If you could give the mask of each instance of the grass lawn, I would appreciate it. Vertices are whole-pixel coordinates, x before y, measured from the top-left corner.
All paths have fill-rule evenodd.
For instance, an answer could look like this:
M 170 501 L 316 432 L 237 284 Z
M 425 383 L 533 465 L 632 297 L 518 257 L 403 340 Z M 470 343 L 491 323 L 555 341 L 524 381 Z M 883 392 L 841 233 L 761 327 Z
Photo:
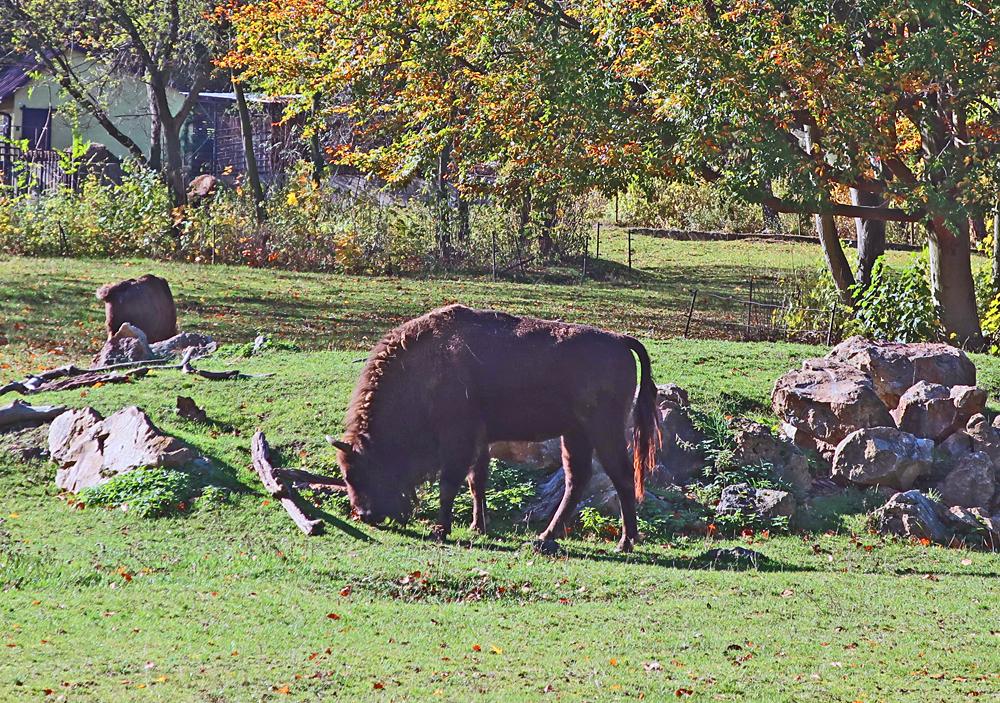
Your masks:
M 249 469 L 249 437 L 257 427 L 266 431 L 281 464 L 323 470 L 335 460 L 321 435 L 338 432 L 363 348 L 388 324 L 449 299 L 598 322 L 648 338 L 657 382 L 675 381 L 690 390 L 694 405 L 765 415 L 773 379 L 819 349 L 800 345 L 668 339 L 667 327 L 644 328 L 672 298 L 667 284 L 495 284 L 482 279 L 368 279 L 162 264 L 16 260 L 0 264 L 0 313 L 8 339 L 0 381 L 92 351 L 100 320 L 92 288 L 123 273 L 160 272 L 172 280 L 185 328 L 207 329 L 227 341 L 247 341 L 262 329 L 296 341 L 304 352 L 274 352 L 230 362 L 249 372 L 275 372 L 273 378 L 215 382 L 162 370 L 132 384 L 40 396 L 36 402 L 94 406 L 104 414 L 137 403 L 164 429 L 194 444 L 244 489 L 227 505 L 199 506 L 180 516 L 150 520 L 92 506 L 78 511 L 57 496 L 51 464 L 17 460 L 0 446 L 0 701 L 367 701 L 613 701 L 617 700 L 910 701 L 1000 700 L 1000 556 L 898 542 L 860 532 L 861 516 L 827 517 L 822 529 L 747 543 L 768 558 L 758 569 L 713 568 L 697 556 L 718 543 L 692 537 L 641 544 L 634 555 L 616 555 L 611 543 L 565 540 L 568 558 L 537 557 L 524 547 L 531 535 L 520 527 L 477 537 L 461 528 L 446 546 L 429 541 L 427 526 L 416 522 L 405 529 L 373 529 L 332 517 L 328 535 L 306 539 L 260 490 Z M 208 427 L 180 419 L 172 411 L 177 394 L 193 396 L 213 421 Z M 1000 392 L 1000 362 L 977 356 L 982 384 Z M 717 264 L 700 263 L 696 275 L 740 276 L 719 250 Z M 671 241 L 656 255 L 664 272 L 687 265 Z M 66 358 L 44 347 L 61 341 Z M 227 369 L 226 358 L 204 366 Z

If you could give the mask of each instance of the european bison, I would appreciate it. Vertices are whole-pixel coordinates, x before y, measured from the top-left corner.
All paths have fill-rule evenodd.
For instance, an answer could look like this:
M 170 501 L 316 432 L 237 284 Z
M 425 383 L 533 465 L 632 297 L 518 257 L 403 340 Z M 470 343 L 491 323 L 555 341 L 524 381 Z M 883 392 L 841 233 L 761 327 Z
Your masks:
M 464 479 L 468 481 L 474 504 L 472 529 L 482 532 L 486 526 L 484 493 L 489 462 L 488 445 L 496 441 L 536 441 L 561 436 L 567 490 L 535 547 L 543 551 L 553 551 L 591 475 L 594 450 L 620 497 L 623 527 L 619 550 L 630 551 L 637 537 L 636 501 L 642 498 L 644 477 L 654 465 L 659 439 L 655 402 L 656 392 L 647 351 L 636 339 L 590 327 L 451 305 L 409 321 L 389 332 L 373 349 L 348 407 L 344 440 L 334 441 L 353 509 L 363 521 L 375 525 L 387 517 L 405 523 L 411 512 L 415 487 L 440 473 L 441 510 L 436 535 L 443 539 L 450 533 L 453 501 Z M 636 389 L 635 352 L 642 372 L 635 407 L 632 460 L 626 450 L 626 425 Z
M 142 330 L 151 344 L 173 337 L 178 333 L 175 304 L 167 281 L 156 276 L 147 274 L 140 277 L 102 286 L 96 293 L 97 298 L 105 302 L 106 328 L 109 339 L 115 334 L 123 323 L 128 322 Z

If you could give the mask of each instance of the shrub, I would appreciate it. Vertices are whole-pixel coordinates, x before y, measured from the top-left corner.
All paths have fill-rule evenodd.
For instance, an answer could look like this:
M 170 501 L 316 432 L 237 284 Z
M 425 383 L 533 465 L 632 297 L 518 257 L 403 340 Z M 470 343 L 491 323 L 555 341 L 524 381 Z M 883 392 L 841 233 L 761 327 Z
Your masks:
M 764 229 L 763 213 L 761 208 L 710 184 L 655 181 L 651 183 L 631 186 L 619 200 L 619 218 L 626 224 L 665 228 L 713 231 L 757 232 Z
M 116 475 L 104 484 L 87 488 L 81 491 L 81 499 L 87 504 L 98 506 L 117 507 L 127 506 L 128 511 L 144 518 L 157 517 L 184 510 L 187 502 L 196 494 L 198 486 L 192 476 L 187 472 L 168 469 L 146 467 Z
M 901 342 L 935 341 L 941 339 L 943 334 L 930 286 L 928 257 L 925 253 L 913 258 L 908 266 L 898 270 L 888 266 L 883 257 L 879 257 L 873 268 L 871 284 L 865 289 L 857 285 L 853 291 L 856 303 L 854 326 L 859 333 L 874 339 Z

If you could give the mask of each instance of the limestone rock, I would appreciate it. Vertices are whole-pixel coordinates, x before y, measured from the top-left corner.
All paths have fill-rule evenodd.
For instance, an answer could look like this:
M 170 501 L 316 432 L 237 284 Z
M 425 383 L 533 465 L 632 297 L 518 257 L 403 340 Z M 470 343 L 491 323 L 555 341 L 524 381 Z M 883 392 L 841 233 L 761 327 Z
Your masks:
M 878 394 L 888 408 L 895 408 L 901 396 L 920 380 L 949 387 L 959 385 L 974 386 L 976 382 L 976 369 L 964 351 L 943 343 L 916 343 L 912 344 L 879 342 L 873 342 L 861 337 L 855 336 L 843 341 L 827 355 L 828 359 L 848 364 L 862 371 L 870 377 Z
M 561 453 L 561 440 L 557 438 L 538 442 L 516 441 L 505 441 L 492 443 L 489 449 L 490 457 L 513 464 L 523 464 L 532 466 L 539 469 L 553 469 L 561 466 L 562 462 Z
M 953 534 L 945 524 L 944 507 L 917 490 L 909 490 L 894 495 L 880 508 L 873 513 L 870 519 L 872 525 L 878 532 L 917 539 L 927 539 L 940 544 L 948 544 Z
M 662 442 L 657 455 L 658 463 L 649 480 L 652 485 L 661 486 L 686 483 L 699 473 L 704 466 L 705 460 L 697 445 L 704 441 L 705 435 L 695 427 L 689 412 L 688 394 L 685 390 L 674 384 L 665 384 L 657 387 L 657 405 L 661 438 Z
M 937 486 L 943 505 L 966 508 L 989 508 L 996 489 L 996 472 L 989 455 L 978 451 L 967 454 L 959 459 L 956 465 Z
M 54 422 L 49 434 L 49 448 L 51 456 L 58 466 L 56 482 L 60 488 L 75 493 L 87 487 L 101 484 L 116 475 L 141 467 L 182 467 L 198 458 L 196 451 L 179 440 L 161 432 L 142 410 L 132 405 L 102 420 L 99 414 L 91 408 L 64 413 Z
M 192 332 L 182 332 L 167 339 L 150 345 L 152 353 L 156 358 L 175 357 L 181 357 L 190 350 L 190 358 L 195 359 L 209 355 L 215 352 L 218 346 L 211 336 Z
M 825 359 L 812 359 L 804 361 L 802 370 L 793 370 L 777 380 L 772 395 L 772 403 L 775 414 L 782 420 L 795 444 L 804 449 L 817 450 L 829 460 L 835 447 L 849 434 L 862 428 L 893 427 L 895 423 L 867 375 L 853 366 Z
M 92 366 L 97 367 L 137 361 L 143 361 L 155 358 L 143 330 L 127 322 L 123 322 L 117 332 L 107 340 L 101 350 L 93 359 Z
M 993 426 L 989 424 L 985 416 L 981 414 L 975 414 L 968 420 L 964 433 L 970 438 L 972 451 L 983 452 L 989 455 L 992 462 L 995 466 L 1000 465 L 1000 432 Z
M 965 425 L 972 416 L 982 412 L 986 403 L 986 393 L 980 389 L 969 386 L 957 386 L 950 388 L 920 380 L 902 395 L 897 406 L 891 413 L 899 429 L 918 436 L 940 441 Z
M 905 491 L 910 489 L 916 479 L 930 472 L 932 465 L 934 444 L 931 440 L 920 438 L 892 427 L 875 427 L 857 430 L 844 439 L 836 448 L 832 474 L 862 485 L 878 485 Z
M 780 516 L 791 517 L 795 511 L 795 501 L 793 496 L 788 492 L 776 490 L 754 488 L 745 483 L 741 483 L 728 486 L 723 489 L 720 500 L 715 509 L 717 515 L 732 515 L 736 514 L 753 515 L 759 518 L 768 519 Z
M 738 418 L 729 423 L 734 432 L 734 440 L 735 446 L 733 462 L 744 467 L 766 463 L 772 466 L 776 475 L 794 488 L 797 493 L 804 493 L 809 490 L 812 484 L 812 477 L 808 469 L 808 460 L 804 453 L 790 441 L 777 437 L 765 425 L 743 418 Z

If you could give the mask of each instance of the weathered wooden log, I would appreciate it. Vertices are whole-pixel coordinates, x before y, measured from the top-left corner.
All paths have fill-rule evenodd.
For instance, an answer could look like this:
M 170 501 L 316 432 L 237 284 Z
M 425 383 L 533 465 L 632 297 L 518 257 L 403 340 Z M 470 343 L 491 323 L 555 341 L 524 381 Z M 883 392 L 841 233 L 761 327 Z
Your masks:
M 324 486 L 339 491 L 346 491 L 347 489 L 343 479 L 313 473 L 307 470 L 299 469 L 276 468 L 274 471 L 277 478 L 286 480 L 293 483 L 298 483 L 318 485 Z
M 253 466 L 269 494 L 279 500 L 294 522 L 305 534 L 310 536 L 322 533 L 324 524 L 322 520 L 311 520 L 306 516 L 297 502 L 298 494 L 280 478 L 270 460 L 270 449 L 263 432 L 257 431 L 254 435 L 251 442 L 251 453 Z
M 23 423 L 32 423 L 39 424 L 50 421 L 67 410 L 64 406 L 33 406 L 20 400 L 15 400 L 11 404 L 0 409 L 0 428 Z

